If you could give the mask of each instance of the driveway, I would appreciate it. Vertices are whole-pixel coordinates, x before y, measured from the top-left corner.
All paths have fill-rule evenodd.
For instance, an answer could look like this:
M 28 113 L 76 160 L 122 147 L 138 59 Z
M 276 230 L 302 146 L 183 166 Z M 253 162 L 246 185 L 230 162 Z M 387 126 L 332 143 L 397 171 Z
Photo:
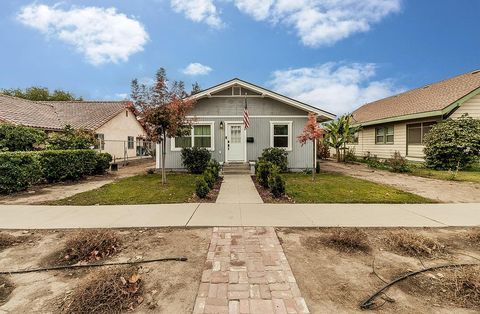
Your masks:
M 231 226 L 267 226 L 290 227 L 333 227 L 337 226 L 354 227 L 435 227 L 458 226 L 480 226 L 480 203 L 460 204 L 244 204 L 212 203 L 184 203 L 180 204 L 86 206 L 47 206 L 25 205 L 0 205 L 0 229 L 47 229 L 70 228 L 112 228 L 177 226 L 186 227 Z
M 69 197 L 79 193 L 99 188 L 104 185 L 114 182 L 116 180 L 132 176 L 143 173 L 145 173 L 146 169 L 154 166 L 154 161 L 149 160 L 145 160 L 120 168 L 117 172 L 113 172 L 100 176 L 93 176 L 77 182 L 62 182 L 37 186 L 34 186 L 27 191 L 18 193 L 13 195 L 5 196 L 0 197 L 0 204 L 38 204 L 44 202 L 53 201 Z
M 444 203 L 480 203 L 480 184 L 476 183 L 450 181 L 426 178 L 405 174 L 394 173 L 387 171 L 372 169 L 363 164 L 350 164 L 338 163 L 331 161 L 322 161 L 321 166 L 322 171 L 335 172 L 370 181 L 395 187 L 401 190 L 415 194 Z

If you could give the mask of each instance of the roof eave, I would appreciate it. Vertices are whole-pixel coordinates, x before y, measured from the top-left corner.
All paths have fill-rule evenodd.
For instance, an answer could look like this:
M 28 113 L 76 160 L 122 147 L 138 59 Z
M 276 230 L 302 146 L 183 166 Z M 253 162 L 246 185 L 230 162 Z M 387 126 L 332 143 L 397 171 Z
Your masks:
M 207 89 L 191 96 L 187 99 L 199 99 L 207 97 L 210 97 L 211 94 L 217 92 L 234 84 L 238 84 L 244 86 L 257 92 L 265 96 L 281 101 L 290 105 L 308 112 L 313 112 L 324 117 L 325 117 L 325 121 L 331 120 L 336 118 L 336 115 L 333 114 L 312 106 L 282 95 L 264 88 L 242 80 L 235 78 Z

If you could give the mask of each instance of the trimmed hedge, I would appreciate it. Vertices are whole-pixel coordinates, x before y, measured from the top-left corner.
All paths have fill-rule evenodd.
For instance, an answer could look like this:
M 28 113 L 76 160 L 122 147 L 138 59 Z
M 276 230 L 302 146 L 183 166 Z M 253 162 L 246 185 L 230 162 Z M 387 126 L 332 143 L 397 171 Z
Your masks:
M 95 169 L 94 170 L 94 174 L 104 174 L 109 168 L 112 161 L 112 156 L 108 153 L 97 153 L 95 157 L 96 161 Z
M 0 193 L 4 194 L 16 192 L 27 189 L 31 185 L 44 181 L 51 182 L 55 182 L 69 180 L 77 180 L 85 176 L 97 173 L 103 173 L 108 169 L 111 158 L 110 154 L 99 154 L 92 150 L 61 150 L 57 151 L 21 152 L 8 152 L 0 153 Z
M 49 182 L 55 182 L 69 180 L 77 180 L 87 175 L 93 174 L 96 166 L 96 152 L 92 150 L 59 150 L 57 151 L 43 151 L 38 153 L 38 154 L 43 172 L 43 177 Z
M 0 154 L 0 193 L 5 194 L 12 193 L 24 190 L 42 180 L 42 171 L 41 166 L 36 154 L 33 152 L 5 152 Z

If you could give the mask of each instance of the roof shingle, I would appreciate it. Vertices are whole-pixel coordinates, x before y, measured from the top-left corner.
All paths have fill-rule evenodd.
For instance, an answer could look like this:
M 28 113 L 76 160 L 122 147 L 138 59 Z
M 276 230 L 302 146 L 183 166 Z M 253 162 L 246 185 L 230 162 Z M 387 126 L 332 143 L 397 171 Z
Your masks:
M 128 107 L 129 102 L 125 101 L 66 101 L 44 102 L 36 102 L 4 95 L 0 95 L 0 120 L 17 124 L 46 129 L 56 130 L 61 129 L 66 125 L 70 125 L 75 128 L 81 128 L 91 130 L 96 130 Z
M 353 120 L 357 123 L 361 123 L 394 117 L 427 112 L 442 110 L 463 97 L 480 87 L 480 70 L 456 76 L 445 80 L 389 97 L 366 104 L 355 110 L 352 114 Z

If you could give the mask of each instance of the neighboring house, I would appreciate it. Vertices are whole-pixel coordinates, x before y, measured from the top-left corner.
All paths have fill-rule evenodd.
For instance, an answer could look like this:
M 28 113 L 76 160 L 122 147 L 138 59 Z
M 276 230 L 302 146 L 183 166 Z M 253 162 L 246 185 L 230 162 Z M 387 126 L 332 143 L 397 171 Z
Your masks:
M 10 123 L 23 125 L 45 130 L 47 133 L 60 131 L 67 125 L 77 129 L 84 129 L 94 132 L 98 140 L 97 150 L 108 153 L 119 159 L 135 157 L 143 152 L 143 141 L 146 137 L 146 131 L 138 121 L 135 115 L 129 107 L 130 103 L 126 101 L 68 101 L 46 102 L 36 102 L 0 94 L 0 123 Z
M 297 137 L 301 134 L 309 112 L 317 113 L 319 122 L 335 119 L 335 115 L 312 106 L 238 79 L 234 79 L 202 91 L 192 96 L 197 101 L 189 117 L 194 121 L 190 136 L 172 138 L 167 141 L 166 156 L 166 169 L 183 169 L 181 157 L 181 151 L 183 147 L 203 147 L 211 151 L 212 157 L 220 162 L 229 163 L 246 163 L 250 161 L 256 161 L 264 149 L 270 147 L 279 147 L 285 149 L 288 153 L 288 167 L 294 171 L 312 167 L 313 162 L 312 155 L 313 146 L 311 142 L 303 146 L 297 141 Z M 250 119 L 250 127 L 244 129 L 243 116 L 246 100 Z M 157 167 L 160 167 L 160 148 L 157 144 Z
M 353 123 L 363 126 L 361 131 L 356 134 L 350 147 L 355 149 L 356 155 L 363 156 L 369 153 L 380 158 L 390 158 L 397 150 L 403 156 L 413 160 L 422 160 L 424 156 L 423 138 L 435 124 L 442 120 L 450 118 L 458 118 L 465 114 L 475 118 L 480 118 L 480 70 L 477 70 L 393 96 L 363 105 L 352 113 Z

